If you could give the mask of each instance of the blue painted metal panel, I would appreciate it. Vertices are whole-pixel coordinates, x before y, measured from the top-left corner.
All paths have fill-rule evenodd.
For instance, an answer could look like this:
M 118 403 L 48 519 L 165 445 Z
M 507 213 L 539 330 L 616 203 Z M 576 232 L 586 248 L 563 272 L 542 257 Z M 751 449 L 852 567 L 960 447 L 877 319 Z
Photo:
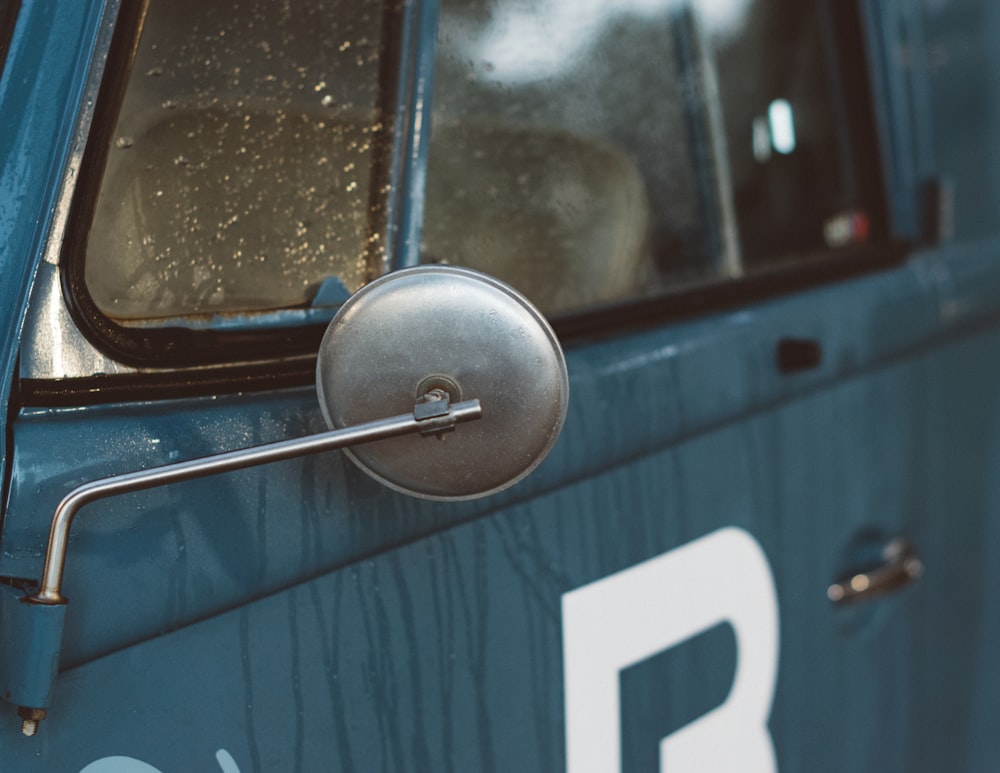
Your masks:
M 890 204 L 889 213 L 892 231 L 900 237 L 912 239 L 918 237 L 920 212 L 917 197 L 920 183 L 917 154 L 918 141 L 914 136 L 914 128 L 906 68 L 898 55 L 903 37 L 901 33 L 903 26 L 901 17 L 905 14 L 907 3 L 898 1 L 865 0 L 862 4 L 869 44 L 871 83 L 874 94 L 874 107 L 880 142 L 884 150 L 882 155 L 883 171 Z
M 998 462 L 1000 369 L 979 367 L 983 356 L 1000 345 L 1000 333 L 989 331 L 851 378 L 760 413 L 744 422 L 705 433 L 530 499 L 67 672 L 61 678 L 50 723 L 36 740 L 14 739 L 15 728 L 0 722 L 0 739 L 18 770 L 76 769 L 109 754 L 136 757 L 164 771 L 210 768 L 216 751 L 224 749 L 242 770 L 560 770 L 564 763 L 560 596 L 571 589 L 666 551 L 719 527 L 737 525 L 756 535 L 773 567 L 781 610 L 781 665 L 770 727 L 783 771 L 988 769 L 1000 743 L 983 725 L 1000 710 L 1000 681 L 990 594 L 997 569 L 987 546 L 1000 496 L 995 476 L 982 475 Z M 911 534 L 924 551 L 929 572 L 914 588 L 865 608 L 836 610 L 825 599 L 825 585 L 842 567 L 843 549 L 857 532 L 873 528 Z M 732 675 L 732 647 L 702 640 L 656 672 L 662 683 L 657 702 L 623 709 L 623 722 L 640 716 L 666 730 L 692 717 L 692 696 Z M 969 391 L 967 376 L 974 371 L 985 390 Z M 942 519 L 957 519 L 964 528 L 942 529 Z M 108 601 L 123 601 L 116 588 Z
M 39 709 L 51 705 L 52 693 L 60 665 L 61 639 L 66 609 L 65 605 L 26 605 L 26 593 L 12 586 L 0 585 L 0 629 L 3 633 L 5 645 L 0 663 L 0 696 L 13 705 Z M 14 655 L 10 645 L 19 644 Z
M 887 705 L 908 691 L 934 688 L 908 670 L 945 651 L 971 649 L 957 666 L 988 678 L 994 666 L 966 611 L 953 614 L 949 633 L 914 640 L 902 613 L 832 612 L 822 593 L 840 569 L 849 540 L 863 530 L 910 533 L 929 550 L 927 588 L 952 554 L 934 552 L 940 529 L 924 511 L 933 485 L 940 501 L 960 477 L 953 464 L 936 467 L 930 448 L 949 448 L 956 458 L 989 458 L 1000 435 L 972 416 L 994 414 L 983 402 L 1000 374 L 980 362 L 996 336 L 968 339 L 969 333 L 995 322 L 987 296 L 997 265 L 982 248 L 927 257 L 910 267 L 728 315 L 581 348 L 569 354 L 574 402 L 565 435 L 540 471 L 521 486 L 483 503 L 420 503 L 377 488 L 335 454 L 168 488 L 93 506 L 81 515 L 70 549 L 67 582 L 70 604 L 64 665 L 68 667 L 145 640 L 160 641 L 159 635 L 378 553 L 378 575 L 391 577 L 394 562 L 478 530 L 510 532 L 500 545 L 462 547 L 462 592 L 482 555 L 522 561 L 496 582 L 507 594 L 466 595 L 457 638 L 484 626 L 510 637 L 500 652 L 517 651 L 516 636 L 529 636 L 503 608 L 526 595 L 551 611 L 558 594 L 723 526 L 740 525 L 759 538 L 772 560 L 782 612 L 782 661 L 772 725 L 784 766 L 801 768 L 819 752 L 853 770 L 875 759 L 889 770 L 887 731 L 903 743 L 925 717 L 887 712 Z M 310 392 L 155 405 L 26 413 L 17 421 L 14 481 L 2 557 L 5 573 L 35 576 L 52 505 L 73 482 L 119 470 L 125 458 L 139 466 L 305 432 L 320 425 Z M 415 618 L 428 627 L 416 650 L 369 656 L 381 664 L 417 661 L 382 678 L 400 680 L 423 659 L 442 657 L 433 594 L 396 599 L 385 619 Z M 773 364 L 774 342 L 790 330 L 825 342 L 827 356 L 817 372 L 782 377 Z M 462 687 L 493 706 L 478 733 L 506 734 L 512 698 L 491 688 Z M 370 648 L 377 624 L 358 609 L 333 628 L 345 648 L 357 647 L 359 630 Z M 381 718 L 355 742 L 374 744 L 394 721 L 408 738 L 410 711 Z M 321 658 L 305 653 L 292 659 L 306 672 L 275 677 L 322 685 Z M 356 584 L 366 610 L 377 609 L 384 580 L 365 573 Z M 286 730 L 317 754 L 340 754 L 308 726 Z M 560 721 L 550 719 L 541 759 L 558 762 Z M 858 742 L 835 754 L 826 748 L 823 733 L 832 726 Z M 547 621 L 547 668 L 558 673 L 558 624 Z M 813 724 L 803 724 L 803 696 L 828 695 Z M 145 670 L 171 661 L 138 648 L 125 657 Z M 932 705 L 968 705 L 969 692 L 943 690 Z M 342 686 L 350 700 L 372 695 L 372 683 Z M 470 739 L 476 755 L 485 741 L 456 726 L 439 732 Z M 964 511 L 971 528 L 981 528 L 989 515 L 980 508 Z M 950 339 L 953 363 L 938 372 L 939 349 Z M 214 700 L 232 700 L 224 681 L 206 688 Z M 988 576 L 985 558 L 964 567 L 969 577 Z M 962 400 L 965 419 L 950 425 L 950 404 Z M 516 663 L 501 659 L 500 673 L 517 683 Z M 986 492 L 986 480 L 967 484 L 971 498 Z M 681 682 L 681 694 L 698 694 L 698 682 Z M 72 706 L 79 698 L 59 693 L 55 705 Z M 936 587 L 934 599 L 949 599 L 952 585 Z M 889 643 L 870 638 L 884 624 Z M 280 646 L 263 634 L 262 652 Z M 432 580 L 406 576 L 405 588 Z M 418 668 L 444 679 L 429 661 Z M 277 740 L 274 754 L 293 754 Z
M 439 0 L 420 0 L 410 5 L 406 18 L 406 29 L 403 36 L 405 43 L 401 56 L 402 61 L 412 60 L 407 69 L 411 74 L 411 79 L 397 106 L 398 114 L 405 117 L 404 135 L 407 139 L 401 174 L 405 195 L 401 196 L 399 203 L 398 234 L 392 234 L 390 257 L 392 270 L 420 264 L 420 245 L 424 214 L 426 179 L 431 131 L 431 118 L 436 34 L 439 10 Z
M 0 81 L 0 246 L 0 276 L 4 277 L 0 290 L 0 414 L 6 414 L 9 391 L 14 378 L 22 321 L 32 278 L 57 208 L 57 198 L 68 156 L 71 139 L 84 96 L 84 87 L 94 49 L 104 2 L 86 1 L 59 4 L 37 0 L 23 0 Z M 6 437 L 0 435 L 0 450 L 5 447 Z
M 957 237 L 966 240 L 991 236 L 997 232 L 996 202 L 1000 194 L 1000 169 L 995 148 L 1000 125 L 1000 101 L 996 74 L 1000 66 L 996 42 L 1000 33 L 1000 5 L 988 2 L 941 3 L 919 3 L 927 45 L 923 51 L 928 107 L 922 114 L 933 142 L 933 152 L 936 163 L 934 173 L 951 184 L 953 228 Z
M 455 504 L 419 502 L 388 491 L 363 476 L 338 454 L 285 463 L 93 504 L 82 511 L 71 538 L 66 593 L 75 600 L 68 619 L 66 663 L 80 662 L 333 568 L 606 469 L 690 436 L 778 403 L 927 344 L 940 329 L 935 292 L 914 266 L 736 313 L 668 327 L 619 340 L 583 346 L 568 353 L 573 397 L 565 431 L 551 456 L 531 478 L 508 492 L 480 501 Z M 0 574 L 38 578 L 51 515 L 60 498 L 74 485 L 111 474 L 321 430 L 323 423 L 311 389 L 297 392 L 88 409 L 25 412 L 16 423 L 12 484 L 0 554 Z M 776 342 L 785 335 L 812 336 L 823 342 L 826 354 L 821 368 L 791 378 L 780 374 L 774 364 Z M 142 604 L 124 603 L 95 616 L 86 612 L 107 586 L 127 585 L 144 594 Z
M 68 635 L 53 715 L 37 740 L 16 738 L 17 722 L 0 717 L 0 761 L 12 770 L 78 769 L 101 756 L 130 754 L 168 772 L 235 763 L 242 770 L 558 770 L 565 764 L 560 596 L 574 588 L 670 550 L 720 527 L 740 526 L 758 538 L 773 568 L 781 614 L 781 661 L 770 727 L 781 770 L 984 770 L 994 765 L 1000 746 L 990 724 L 1000 709 L 1000 622 L 992 612 L 997 577 L 1000 360 L 1000 241 L 967 239 L 997 232 L 986 205 L 962 210 L 961 244 L 917 257 L 904 267 L 730 313 L 583 344 L 569 353 L 573 399 L 565 435 L 537 474 L 516 488 L 480 503 L 420 503 L 381 489 L 333 454 L 105 502 L 83 511 L 70 547 Z M 13 425 L 12 476 L 0 553 L 0 575 L 37 577 L 52 508 L 69 487 L 94 477 L 318 430 L 322 423 L 309 389 L 283 393 L 70 410 L 23 411 Z M 101 5 L 26 3 L 0 87 L 1 120 L 0 268 L 12 284 L 0 300 L 3 390 L 9 383 L 28 272 L 43 247 Z M 920 32 L 915 10 L 883 8 L 881 38 L 897 173 L 897 220 L 916 230 L 917 207 L 909 197 L 934 154 L 965 196 L 991 200 L 990 132 L 969 130 L 970 142 L 951 147 L 945 127 L 914 135 L 914 103 L 940 116 L 956 72 L 902 67 L 892 46 L 920 35 L 899 35 L 898 12 Z M 656 740 L 723 698 L 733 673 L 734 641 L 724 627 L 622 675 L 622 735 L 633 740 L 627 765 L 652 765 Z M 914 589 L 864 607 L 834 610 L 823 596 L 828 583 L 848 567 L 859 535 L 909 534 L 922 550 L 928 573 Z M 775 343 L 784 336 L 815 338 L 823 345 L 824 361 L 813 371 L 783 376 L 774 365 Z

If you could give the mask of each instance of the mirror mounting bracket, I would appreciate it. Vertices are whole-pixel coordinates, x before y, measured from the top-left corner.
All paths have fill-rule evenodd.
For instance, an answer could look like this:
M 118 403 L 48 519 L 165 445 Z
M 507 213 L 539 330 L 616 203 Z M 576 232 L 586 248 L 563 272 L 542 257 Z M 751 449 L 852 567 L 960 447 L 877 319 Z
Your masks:
M 19 707 L 24 735 L 33 735 L 51 703 L 59 663 L 67 605 L 62 586 L 70 529 L 79 509 L 97 500 L 339 448 L 367 474 L 400 492 L 429 499 L 456 501 L 490 495 L 515 484 L 537 467 L 556 442 L 566 417 L 569 385 L 566 363 L 559 342 L 544 317 L 517 290 L 478 272 L 453 266 L 420 266 L 390 273 L 366 285 L 343 304 L 326 330 L 317 358 L 317 395 L 330 431 L 118 475 L 77 486 L 62 499 L 53 513 L 42 578 L 37 591 L 29 594 L 21 587 L 0 584 L 0 625 L 6 644 L 0 647 L 0 697 Z M 478 424 L 458 433 L 450 443 L 433 443 L 433 453 L 413 435 L 443 439 L 457 424 L 483 418 Z M 485 418 L 478 399 L 465 399 L 476 394 L 490 407 Z M 408 411 L 386 419 L 384 413 Z
M 34 735 L 51 701 L 58 669 L 67 600 L 61 593 L 70 530 L 75 516 L 82 507 L 95 501 L 179 482 L 379 440 L 418 433 L 427 436 L 453 431 L 457 424 L 482 418 L 480 400 L 474 399 L 452 404 L 447 393 L 442 390 L 432 390 L 417 400 L 412 413 L 371 421 L 299 438 L 275 442 L 118 475 L 83 484 L 70 491 L 60 502 L 53 514 L 41 583 L 36 593 L 26 595 L 23 590 L 10 586 L 0 587 L 0 618 L 8 645 L 0 651 L 0 696 L 18 707 L 24 735 Z

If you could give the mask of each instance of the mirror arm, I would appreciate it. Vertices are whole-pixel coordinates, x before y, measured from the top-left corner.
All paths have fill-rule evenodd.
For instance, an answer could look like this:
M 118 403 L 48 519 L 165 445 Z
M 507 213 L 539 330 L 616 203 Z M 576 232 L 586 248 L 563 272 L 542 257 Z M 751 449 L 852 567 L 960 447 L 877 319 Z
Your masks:
M 51 525 L 40 591 L 30 597 L 31 604 L 65 604 L 61 588 L 69 535 L 74 517 L 81 507 L 94 501 L 174 483 L 364 443 L 418 432 L 424 435 L 439 434 L 453 429 L 455 424 L 480 418 L 482 411 L 479 401 L 475 399 L 449 405 L 448 399 L 433 395 L 438 410 L 426 411 L 423 407 L 430 402 L 421 397 L 413 412 L 295 439 L 281 441 L 114 476 L 80 485 L 65 496 L 56 508 Z
M 371 421 L 296 439 L 286 440 L 114 476 L 80 485 L 61 499 L 53 515 L 41 584 L 37 592 L 26 596 L 14 586 L 0 586 L 0 625 L 6 634 L 0 651 L 0 696 L 18 706 L 24 735 L 34 735 L 51 702 L 58 670 L 67 601 L 61 592 L 70 530 L 75 516 L 81 507 L 98 500 L 179 482 L 407 434 L 438 435 L 453 430 L 456 424 L 481 418 L 482 410 L 478 399 L 451 404 L 447 392 L 433 390 L 418 400 L 412 413 Z

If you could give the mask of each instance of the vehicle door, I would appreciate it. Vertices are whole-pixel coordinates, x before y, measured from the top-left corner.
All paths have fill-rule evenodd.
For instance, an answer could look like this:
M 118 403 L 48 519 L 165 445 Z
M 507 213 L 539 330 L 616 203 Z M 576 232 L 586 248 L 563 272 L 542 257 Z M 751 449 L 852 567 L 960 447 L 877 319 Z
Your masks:
M 33 209 L 38 225 L 8 225 L 22 287 L 11 291 L 5 502 L 0 567 L 6 585 L 29 593 L 41 575 L 52 511 L 73 486 L 121 473 L 325 430 L 312 381 L 324 325 L 349 296 L 385 272 L 418 264 L 463 265 L 501 278 L 545 312 L 566 350 L 571 398 L 562 437 L 531 477 L 486 499 L 416 500 L 373 481 L 338 451 L 109 498 L 84 507 L 72 532 L 65 569 L 66 623 L 54 696 L 35 737 L 23 738 L 13 706 L 0 726 L 2 756 L 17 770 L 452 770 L 456 771 L 981 770 L 996 756 L 997 626 L 990 612 L 998 442 L 997 279 L 990 197 L 996 185 L 989 37 L 1000 17 L 986 2 L 963 6 L 753 0 L 664 2 L 217 3 L 81 3 L 67 16 L 25 1 L 13 25 L 2 114 L 61 84 L 13 136 L 38 191 L 16 206 Z M 32 646 L 4 633 L 0 661 Z

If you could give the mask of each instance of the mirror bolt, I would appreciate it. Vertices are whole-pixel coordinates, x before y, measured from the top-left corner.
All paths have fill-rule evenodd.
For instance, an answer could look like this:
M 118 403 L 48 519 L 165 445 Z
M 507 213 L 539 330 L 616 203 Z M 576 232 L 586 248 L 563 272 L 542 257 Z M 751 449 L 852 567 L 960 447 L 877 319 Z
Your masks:
M 442 388 L 435 388 L 422 395 L 415 404 L 413 414 L 415 419 L 419 422 L 427 422 L 427 426 L 419 430 L 423 437 L 435 436 L 440 440 L 444 440 L 444 433 L 454 431 L 455 423 L 450 414 L 450 394 Z

